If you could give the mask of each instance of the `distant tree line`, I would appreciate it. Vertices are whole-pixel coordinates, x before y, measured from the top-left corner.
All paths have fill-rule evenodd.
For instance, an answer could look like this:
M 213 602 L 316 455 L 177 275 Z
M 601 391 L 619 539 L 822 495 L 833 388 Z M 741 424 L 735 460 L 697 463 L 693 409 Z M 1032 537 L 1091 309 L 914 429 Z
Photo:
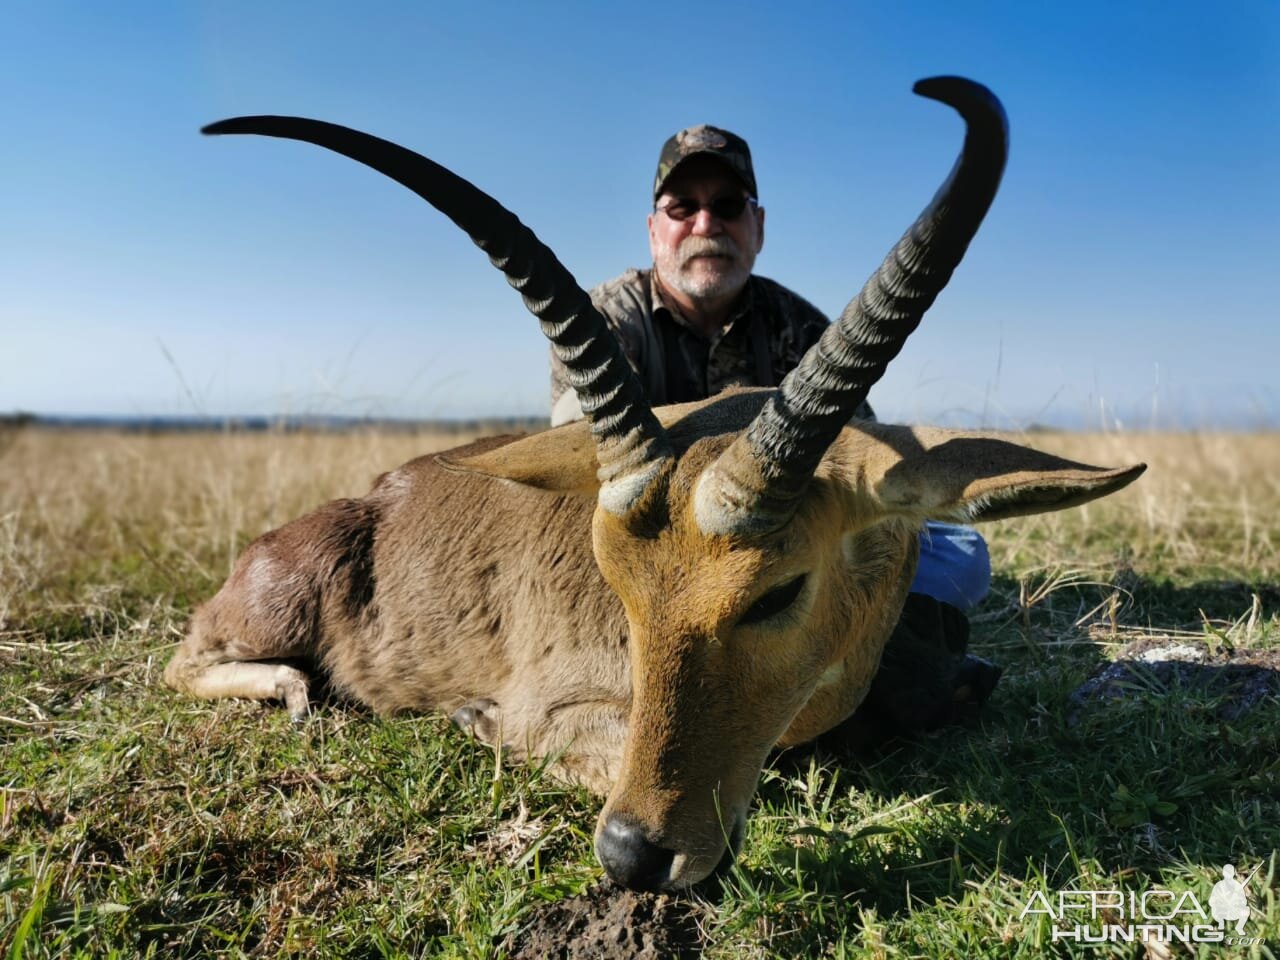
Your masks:
M 425 430 L 446 434 L 524 432 L 535 432 L 548 428 L 547 417 L 500 417 L 445 419 L 408 419 L 311 415 L 285 416 L 45 416 L 19 411 L 0 415 L 0 431 L 11 435 L 19 429 L 31 426 L 58 429 L 101 429 L 151 433 L 216 431 L 221 432 L 344 432 L 366 430 L 415 432 Z

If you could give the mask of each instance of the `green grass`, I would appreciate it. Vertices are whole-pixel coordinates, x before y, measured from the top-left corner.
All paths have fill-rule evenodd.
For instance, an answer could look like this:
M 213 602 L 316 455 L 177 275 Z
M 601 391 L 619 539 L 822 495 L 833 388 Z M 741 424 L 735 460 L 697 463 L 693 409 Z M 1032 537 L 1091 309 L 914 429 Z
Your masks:
M 35 433 L 0 454 L 0 957 L 148 956 L 501 957 L 505 943 L 547 903 L 577 894 L 602 877 L 590 845 L 597 801 L 526 766 L 497 770 L 495 757 L 437 717 L 380 718 L 353 706 L 329 701 L 299 729 L 279 709 L 243 702 L 198 703 L 167 691 L 159 676 L 193 606 L 215 589 L 232 556 L 252 536 L 330 495 L 357 493 L 376 472 L 424 448 L 424 439 L 211 438 L 42 437 Z M 1216 698 L 1197 690 L 1148 691 L 1088 710 L 1073 725 L 1070 693 L 1124 642 L 1151 632 L 1199 638 L 1219 650 L 1280 650 L 1280 494 L 1269 473 L 1246 471 L 1237 489 L 1224 469 L 1128 492 L 1115 505 L 990 528 L 998 581 L 975 617 L 975 649 L 1007 670 L 981 720 L 860 757 L 832 738 L 776 757 L 765 772 L 739 865 L 722 882 L 699 889 L 690 907 L 704 932 L 706 957 L 1143 957 L 1143 947 L 1052 944 L 1045 921 L 1018 917 L 1031 895 L 1069 889 L 1192 890 L 1205 904 L 1224 862 L 1253 871 L 1255 949 L 1203 945 L 1199 957 L 1272 956 L 1280 937 L 1276 896 L 1280 838 L 1280 707 L 1272 697 L 1235 722 L 1221 721 Z

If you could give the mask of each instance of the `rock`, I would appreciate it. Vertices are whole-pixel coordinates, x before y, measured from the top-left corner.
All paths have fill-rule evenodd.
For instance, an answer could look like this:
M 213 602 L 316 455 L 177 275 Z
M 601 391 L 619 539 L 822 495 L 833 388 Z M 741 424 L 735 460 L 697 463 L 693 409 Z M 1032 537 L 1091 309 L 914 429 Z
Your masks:
M 1162 696 L 1175 688 L 1199 692 L 1221 699 L 1216 712 L 1222 720 L 1235 721 L 1267 698 L 1280 696 L 1280 651 L 1248 650 L 1212 653 L 1202 641 L 1154 636 L 1136 641 L 1123 648 L 1114 661 L 1100 666 L 1089 679 L 1071 694 L 1069 723 L 1076 724 L 1087 709 L 1137 696 Z

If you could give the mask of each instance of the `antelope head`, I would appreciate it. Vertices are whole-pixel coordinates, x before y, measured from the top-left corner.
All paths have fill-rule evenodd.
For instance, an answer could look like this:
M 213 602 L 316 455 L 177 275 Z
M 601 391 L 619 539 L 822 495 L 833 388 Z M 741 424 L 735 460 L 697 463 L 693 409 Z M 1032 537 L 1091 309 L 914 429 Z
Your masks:
M 904 600 L 916 563 L 918 530 L 925 518 L 980 520 L 1058 509 L 1106 494 L 1134 480 L 1143 466 L 1111 471 L 1065 461 L 999 440 L 944 431 L 849 423 L 850 417 L 950 278 L 995 196 L 1007 153 L 1007 124 L 1000 103 L 986 88 L 961 78 L 941 77 L 917 83 L 916 92 L 955 107 L 968 125 L 964 148 L 942 187 L 859 293 L 777 390 L 745 391 L 654 411 L 600 313 L 549 249 L 499 203 L 439 165 L 392 143 L 332 124 L 289 117 L 241 117 L 205 127 L 207 133 L 255 133 L 313 142 L 367 164 L 418 193 L 468 233 L 521 294 L 570 374 L 588 421 L 540 434 L 454 465 L 518 483 L 595 498 L 593 549 L 599 568 L 625 608 L 629 629 L 632 699 L 625 751 L 596 826 L 596 853 L 612 878 L 634 888 L 667 889 L 688 886 L 708 876 L 737 845 L 767 752 L 776 745 L 806 740 L 848 717 L 865 693 Z

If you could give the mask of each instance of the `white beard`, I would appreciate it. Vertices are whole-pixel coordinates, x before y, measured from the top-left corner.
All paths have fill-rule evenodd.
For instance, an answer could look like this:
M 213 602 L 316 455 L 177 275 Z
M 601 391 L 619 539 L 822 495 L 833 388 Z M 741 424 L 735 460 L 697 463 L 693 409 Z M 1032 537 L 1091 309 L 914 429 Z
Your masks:
M 712 238 L 689 236 L 675 249 L 663 248 L 655 258 L 655 265 L 664 285 L 681 293 L 693 301 L 708 300 L 720 300 L 727 296 L 736 295 L 746 283 L 754 263 L 754 255 L 743 252 L 729 236 L 723 235 Z M 702 259 L 700 255 L 709 253 L 720 254 L 715 258 Z

